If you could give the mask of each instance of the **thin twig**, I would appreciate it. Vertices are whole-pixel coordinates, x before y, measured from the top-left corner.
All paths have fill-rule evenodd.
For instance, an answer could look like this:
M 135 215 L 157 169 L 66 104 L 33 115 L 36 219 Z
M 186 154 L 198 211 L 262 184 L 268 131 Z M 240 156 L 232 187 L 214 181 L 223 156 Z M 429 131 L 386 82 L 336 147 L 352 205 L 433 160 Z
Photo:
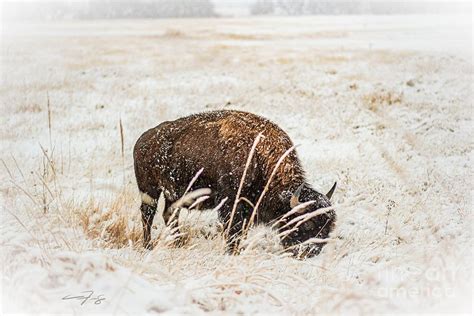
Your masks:
M 25 183 L 26 183 L 26 179 L 24 175 L 24 174 L 19 166 L 19 165 L 16 159 L 12 153 L 11 156 L 14 162 L 16 167 L 22 178 Z
M 200 188 L 185 194 L 179 199 L 170 206 L 173 209 L 177 209 L 179 208 L 188 206 L 198 199 L 203 196 L 207 196 L 211 194 L 211 189 L 207 188 Z
M 272 228 L 274 228 L 279 225 L 282 220 L 296 213 L 299 213 L 305 210 L 307 206 L 308 206 L 316 202 L 315 200 L 311 200 L 300 204 L 291 209 L 290 211 L 286 213 L 277 221 L 272 225 Z
M 242 175 L 237 193 L 234 202 L 227 229 L 225 233 L 225 239 L 227 239 L 235 214 L 238 202 L 239 202 L 240 196 L 244 183 L 248 168 L 249 168 L 252 159 L 257 145 L 262 137 L 264 137 L 262 133 L 260 132 L 256 137 L 254 141 L 248 156 L 246 164 Z
M 1 160 L 3 165 L 4 165 L 4 167 L 9 175 L 11 179 L 15 179 L 14 178 L 12 174 L 6 164 L 4 160 L 2 159 L 0 159 Z
M 121 147 L 121 151 L 122 159 L 124 159 L 124 133 L 122 121 L 120 116 L 119 121 L 119 129 L 120 133 Z
M 123 189 L 125 189 L 125 184 L 126 180 L 125 175 L 125 167 L 124 148 L 124 131 L 122 121 L 120 116 L 119 121 L 119 128 L 121 145 L 121 149 L 122 165 L 123 184 Z
M 47 109 L 48 119 L 48 123 L 49 139 L 50 147 L 52 150 L 52 119 L 50 103 L 49 92 L 45 92 L 47 93 Z
M 56 173 L 54 165 L 52 159 L 47 153 L 47 152 L 41 144 L 40 142 L 39 145 L 50 166 L 54 176 L 56 179 Z
M 250 200 L 244 197 L 240 197 L 239 199 L 239 203 L 241 201 L 247 202 L 245 203 L 250 204 L 248 205 L 252 207 L 252 210 L 255 206 Z
M 207 195 L 203 196 L 202 196 L 198 198 L 190 205 L 188 209 L 190 210 L 197 206 L 199 204 L 203 202 L 208 199 L 209 199 L 209 196 Z
M 226 197 L 222 200 L 221 200 L 219 204 L 215 207 L 213 209 L 211 212 L 217 212 L 223 205 L 228 199 L 228 197 Z
M 331 207 L 320 208 L 312 212 L 306 213 L 295 218 L 291 220 L 280 228 L 285 228 L 295 223 L 297 224 L 293 227 L 297 227 L 299 226 L 308 220 L 312 218 L 328 212 L 335 209 L 334 208 L 333 206 L 329 206 Z
M 37 207 L 40 207 L 39 203 L 34 198 L 28 191 L 19 185 L 13 180 L 11 180 L 11 183 L 26 195 Z
M 37 237 L 30 232 L 30 231 L 22 221 L 13 213 L 10 210 L 6 209 L 6 211 L 18 221 L 18 222 L 25 230 L 35 241 L 40 249 L 44 252 L 46 253 L 45 249 L 40 242 Z
M 278 169 L 283 161 L 295 148 L 295 146 L 293 146 L 287 150 L 279 159 L 276 164 L 265 186 L 263 191 L 260 196 L 254 208 L 247 226 L 245 229 L 246 234 L 249 228 L 253 223 L 258 209 L 265 195 L 269 188 L 270 184 L 274 177 Z
M 204 168 L 201 168 L 195 175 L 189 183 L 183 195 L 183 197 L 186 195 L 191 188 L 194 183 L 198 178 L 202 172 L 203 172 Z

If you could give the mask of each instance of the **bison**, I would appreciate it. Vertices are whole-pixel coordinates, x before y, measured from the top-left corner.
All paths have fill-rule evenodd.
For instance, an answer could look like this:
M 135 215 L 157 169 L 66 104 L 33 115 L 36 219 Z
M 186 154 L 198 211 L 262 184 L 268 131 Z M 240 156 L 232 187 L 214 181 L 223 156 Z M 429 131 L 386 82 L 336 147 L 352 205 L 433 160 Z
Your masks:
M 141 196 L 141 211 L 143 227 L 144 246 L 151 250 L 150 231 L 156 211 L 159 197 L 163 192 L 165 203 L 163 215 L 165 223 L 177 229 L 176 213 L 180 207 L 185 207 L 197 201 L 202 209 L 210 209 L 219 204 L 218 217 L 224 228 L 227 248 L 230 253 L 238 253 L 240 236 L 250 222 L 268 224 L 280 231 L 282 246 L 295 249 L 306 240 L 316 241 L 304 256 L 312 256 L 319 253 L 331 231 L 335 225 L 336 215 L 329 202 L 337 183 L 325 194 L 317 192 L 307 182 L 300 162 L 295 151 L 291 149 L 293 144 L 289 137 L 280 127 L 263 117 L 247 112 L 231 110 L 220 110 L 195 114 L 172 121 L 166 121 L 142 134 L 134 146 L 134 166 L 137 183 Z M 257 211 L 252 215 L 255 206 L 262 195 Z M 253 156 L 249 154 L 254 145 Z M 262 135 L 259 142 L 254 140 Z M 280 160 L 280 165 L 275 169 L 276 164 Z M 204 201 L 203 195 L 210 197 Z M 193 179 L 192 187 L 188 188 Z M 197 179 L 196 174 L 201 171 Z

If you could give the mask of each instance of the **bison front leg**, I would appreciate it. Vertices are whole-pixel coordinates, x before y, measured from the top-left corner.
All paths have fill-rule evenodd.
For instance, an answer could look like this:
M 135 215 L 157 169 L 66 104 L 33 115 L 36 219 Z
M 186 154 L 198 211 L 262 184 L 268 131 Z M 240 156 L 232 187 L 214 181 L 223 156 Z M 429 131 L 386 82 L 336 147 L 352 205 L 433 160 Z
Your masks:
M 156 213 L 156 205 L 150 205 L 143 202 L 142 202 L 141 206 L 140 206 L 142 218 L 143 230 L 144 242 L 144 246 L 145 248 L 150 250 L 153 248 L 151 242 L 151 228 L 154 217 Z

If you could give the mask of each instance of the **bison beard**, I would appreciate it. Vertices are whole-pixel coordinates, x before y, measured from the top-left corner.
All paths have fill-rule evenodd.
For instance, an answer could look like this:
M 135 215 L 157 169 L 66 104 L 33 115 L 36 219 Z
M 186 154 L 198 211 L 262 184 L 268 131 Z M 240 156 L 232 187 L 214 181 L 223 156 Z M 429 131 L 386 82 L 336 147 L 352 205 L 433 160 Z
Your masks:
M 145 247 L 151 249 L 150 231 L 159 198 L 162 192 L 165 199 L 165 209 L 163 216 L 165 223 L 177 229 L 177 215 L 179 208 L 189 206 L 198 200 L 201 209 L 211 209 L 226 199 L 218 210 L 219 219 L 224 226 L 226 234 L 227 252 L 237 253 L 244 226 L 252 218 L 253 224 L 263 223 L 271 225 L 278 230 L 283 245 L 292 249 L 311 240 L 316 241 L 303 252 L 306 257 L 318 254 L 334 226 L 336 216 L 329 200 L 336 185 L 325 195 L 314 190 L 305 180 L 304 172 L 295 151 L 289 151 L 294 145 L 287 134 L 275 124 L 264 118 L 250 113 L 238 111 L 213 111 L 188 116 L 172 121 L 164 122 L 141 135 L 134 146 L 134 161 L 135 173 L 142 200 L 141 208 Z M 262 136 L 251 156 L 249 153 L 256 138 L 261 132 Z M 254 218 L 252 216 L 253 208 L 261 197 Z M 241 198 L 235 203 L 239 189 Z M 267 189 L 263 196 L 262 193 L 267 184 Z M 280 158 L 280 165 L 274 170 Z M 240 178 L 246 173 L 242 183 Z

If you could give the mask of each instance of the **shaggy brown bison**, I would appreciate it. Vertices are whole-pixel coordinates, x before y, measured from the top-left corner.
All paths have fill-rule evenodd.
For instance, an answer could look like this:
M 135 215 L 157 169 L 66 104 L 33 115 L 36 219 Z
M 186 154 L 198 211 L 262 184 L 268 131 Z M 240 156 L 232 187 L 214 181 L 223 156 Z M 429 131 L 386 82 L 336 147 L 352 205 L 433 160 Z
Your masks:
M 134 164 L 137 183 L 142 198 L 141 208 L 145 247 L 151 248 L 150 235 L 151 224 L 155 215 L 159 197 L 163 192 L 166 203 L 163 218 L 167 225 L 178 225 L 173 215 L 179 208 L 188 206 L 200 199 L 200 208 L 207 209 L 212 208 L 227 198 L 218 210 L 219 218 L 225 228 L 228 251 L 234 253 L 238 250 L 239 240 L 246 225 L 252 220 L 253 224 L 263 223 L 270 224 L 281 232 L 286 230 L 288 234 L 282 234 L 282 244 L 287 247 L 296 246 L 310 239 L 317 241 L 305 254 L 309 256 L 318 254 L 324 243 L 321 239 L 327 238 L 333 227 L 336 219 L 335 212 L 331 208 L 330 198 L 335 188 L 336 183 L 327 194 L 322 194 L 313 189 L 306 181 L 303 169 L 295 151 L 286 152 L 294 145 L 288 136 L 279 126 L 264 118 L 247 112 L 228 110 L 221 110 L 197 114 L 162 123 L 141 135 L 134 148 Z M 256 138 L 261 132 L 263 136 L 257 144 L 248 165 L 249 154 Z M 254 216 L 252 212 L 267 183 L 269 183 Z M 202 168 L 202 171 L 189 189 L 190 182 Z M 286 153 L 278 168 L 274 171 L 277 161 Z M 299 204 L 313 200 L 298 209 Z M 245 170 L 245 179 L 240 183 Z M 235 204 L 238 192 L 240 197 Z M 204 200 L 206 194 L 209 198 Z

